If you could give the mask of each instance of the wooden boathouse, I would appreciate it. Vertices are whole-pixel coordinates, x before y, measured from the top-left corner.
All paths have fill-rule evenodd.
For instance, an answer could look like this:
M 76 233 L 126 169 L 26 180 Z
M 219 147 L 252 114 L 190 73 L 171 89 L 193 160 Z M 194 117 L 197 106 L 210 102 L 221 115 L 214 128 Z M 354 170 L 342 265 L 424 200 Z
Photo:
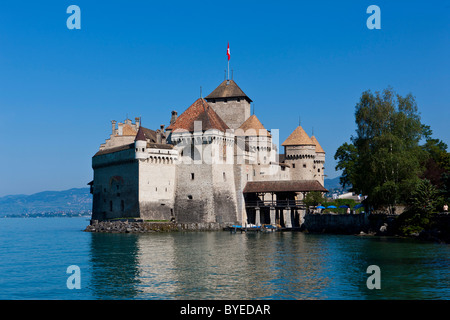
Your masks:
M 287 180 L 285 181 L 254 181 L 248 182 L 243 190 L 247 215 L 247 223 L 251 225 L 271 225 L 286 229 L 291 229 L 300 228 L 303 222 L 303 218 L 306 213 L 306 207 L 303 200 L 308 192 L 317 191 L 324 193 L 329 192 L 316 180 Z

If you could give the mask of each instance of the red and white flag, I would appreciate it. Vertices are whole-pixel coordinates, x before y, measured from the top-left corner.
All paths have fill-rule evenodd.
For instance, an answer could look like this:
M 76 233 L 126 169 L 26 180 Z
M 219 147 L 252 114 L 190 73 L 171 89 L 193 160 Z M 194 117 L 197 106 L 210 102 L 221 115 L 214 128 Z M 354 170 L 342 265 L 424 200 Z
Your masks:
M 229 42 L 228 45 L 227 52 L 228 60 L 230 60 L 230 51 Z

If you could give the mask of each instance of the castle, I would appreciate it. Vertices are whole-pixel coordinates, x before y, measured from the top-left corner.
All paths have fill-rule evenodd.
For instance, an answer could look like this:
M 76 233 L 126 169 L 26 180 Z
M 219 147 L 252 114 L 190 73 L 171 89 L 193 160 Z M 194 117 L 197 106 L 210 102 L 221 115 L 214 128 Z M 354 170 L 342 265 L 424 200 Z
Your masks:
M 301 226 L 304 210 L 301 201 L 307 192 L 313 191 L 328 192 L 324 187 L 324 173 L 325 153 L 315 137 L 310 137 L 299 125 L 282 144 L 285 152 L 280 154 L 277 148 L 278 130 L 267 130 L 256 116 L 251 114 L 251 100 L 239 87 L 234 80 L 225 80 L 205 98 L 201 97 L 179 115 L 173 110 L 168 126 L 162 125 L 156 131 L 143 127 L 139 117 L 133 122 L 127 118 L 122 124 L 112 120 L 112 133 L 91 160 L 95 178 L 90 183 L 93 196 L 92 220 L 104 220 L 116 218 L 140 218 L 146 220 L 170 220 L 180 223 L 209 224 L 219 228 L 232 224 L 248 225 L 275 224 L 288 228 Z

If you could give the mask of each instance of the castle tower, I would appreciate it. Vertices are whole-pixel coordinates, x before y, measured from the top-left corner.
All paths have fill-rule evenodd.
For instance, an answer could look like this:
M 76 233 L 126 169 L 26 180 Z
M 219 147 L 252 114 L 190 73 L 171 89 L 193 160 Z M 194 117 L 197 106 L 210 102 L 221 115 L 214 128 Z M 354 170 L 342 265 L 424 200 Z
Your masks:
M 256 154 L 256 159 L 258 163 L 268 163 L 271 161 L 275 161 L 275 155 L 272 151 L 272 139 L 271 135 L 268 131 L 262 124 L 256 115 L 251 115 L 235 132 L 236 137 L 243 139 L 248 145 L 251 151 Z
M 250 116 L 250 104 L 252 101 L 239 87 L 234 80 L 224 80 L 216 89 L 205 98 L 208 103 L 224 122 L 232 129 L 238 129 Z
M 324 168 L 325 158 L 325 152 L 324 150 L 319 143 L 315 136 L 312 136 L 311 139 L 315 144 L 316 157 L 314 161 L 314 166 L 313 168 L 315 172 L 315 177 L 322 185 L 323 187 L 324 183 L 324 176 L 325 176 L 324 172 L 325 166 Z
M 146 153 L 147 144 L 147 140 L 144 133 L 144 129 L 141 127 L 138 132 L 135 139 L 135 158 L 138 159 L 145 159 L 147 158 Z
M 228 132 L 229 127 L 217 114 L 211 106 L 204 99 L 199 98 L 174 121 L 168 128 L 171 132 L 170 140 L 178 151 L 180 156 L 177 166 L 175 200 L 174 213 L 177 221 L 182 223 L 186 222 L 205 223 L 235 223 L 242 220 L 238 211 L 236 190 L 233 165 L 226 163 L 226 157 L 223 162 L 217 160 L 226 155 L 226 150 L 233 147 L 234 135 Z
M 316 157 L 316 145 L 313 141 L 307 134 L 301 126 L 298 126 L 282 144 L 285 148 L 285 163 L 290 165 L 291 180 L 315 180 L 314 173 L 314 160 Z

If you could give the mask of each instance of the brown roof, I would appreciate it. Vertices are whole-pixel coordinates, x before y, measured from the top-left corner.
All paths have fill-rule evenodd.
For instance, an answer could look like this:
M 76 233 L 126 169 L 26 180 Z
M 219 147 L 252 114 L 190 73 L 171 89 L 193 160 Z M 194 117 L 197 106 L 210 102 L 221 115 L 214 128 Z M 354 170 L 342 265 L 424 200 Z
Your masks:
M 121 145 L 121 146 L 110 148 L 98 151 L 93 157 L 106 154 L 117 152 L 130 149 L 134 149 L 135 144 L 133 143 L 131 144 Z
M 202 130 L 217 129 L 223 132 L 230 128 L 226 124 L 208 104 L 203 98 L 199 98 L 187 109 L 176 119 L 177 120 L 166 128 L 169 130 L 173 130 L 173 132 L 180 131 L 185 131 L 194 132 L 194 121 L 202 121 Z
M 125 136 L 134 136 L 138 133 L 128 124 L 124 124 L 126 125 L 123 125 L 122 131 L 122 135 Z
M 282 144 L 282 146 L 289 146 L 308 145 L 315 145 L 315 144 L 307 134 L 301 126 L 298 126 L 291 134 Z
M 305 192 L 314 191 L 329 192 L 316 180 L 290 180 L 286 181 L 252 181 L 247 183 L 242 193 L 270 192 Z
M 174 146 L 170 144 L 165 144 L 151 143 L 147 143 L 147 148 L 162 149 L 173 149 Z
M 209 101 L 210 99 L 227 98 L 244 98 L 248 100 L 249 102 L 253 102 L 252 101 L 239 87 L 234 81 L 235 80 L 224 80 L 216 89 L 205 98 Z
M 142 141 L 147 141 L 151 143 L 155 143 L 157 142 L 156 135 L 156 131 L 140 126 L 137 134 L 136 135 L 135 141 L 141 140 Z
M 312 136 L 311 139 L 315 144 L 316 148 L 316 153 L 325 153 L 325 152 L 321 146 L 320 145 L 318 141 L 315 136 Z
M 270 138 L 270 134 L 265 128 L 256 116 L 257 115 L 252 115 L 238 128 L 243 130 L 243 134 L 242 135 L 239 131 L 241 130 L 236 131 L 236 134 L 242 136 L 269 136 Z M 247 130 L 251 130 L 249 131 L 247 133 Z

